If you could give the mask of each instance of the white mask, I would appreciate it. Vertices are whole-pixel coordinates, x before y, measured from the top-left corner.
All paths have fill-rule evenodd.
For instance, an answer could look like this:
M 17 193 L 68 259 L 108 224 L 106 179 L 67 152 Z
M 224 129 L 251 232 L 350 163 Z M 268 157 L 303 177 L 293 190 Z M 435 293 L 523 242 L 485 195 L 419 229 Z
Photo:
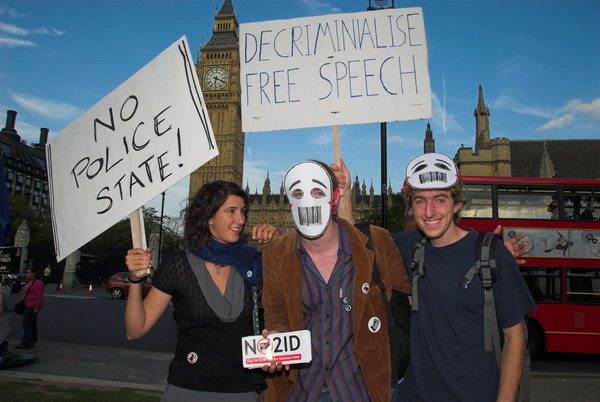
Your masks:
M 411 160 L 407 166 L 406 171 L 406 182 L 412 188 L 420 190 L 435 189 L 446 189 L 451 187 L 458 182 L 458 173 L 457 168 L 453 160 L 444 154 L 436 153 L 426 153 Z
M 319 238 L 325 231 L 331 218 L 331 203 L 333 191 L 333 182 L 327 171 L 319 164 L 314 161 L 303 161 L 291 167 L 286 174 L 284 181 L 284 185 L 285 191 L 291 206 L 293 219 L 298 230 L 304 237 L 311 238 Z

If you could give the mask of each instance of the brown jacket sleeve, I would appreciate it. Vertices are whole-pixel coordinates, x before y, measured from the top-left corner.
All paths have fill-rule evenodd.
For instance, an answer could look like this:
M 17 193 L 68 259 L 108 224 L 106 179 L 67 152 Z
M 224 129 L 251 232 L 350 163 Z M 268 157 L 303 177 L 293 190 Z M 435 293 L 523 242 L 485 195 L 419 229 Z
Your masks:
M 265 311 L 265 328 L 271 332 L 287 332 L 290 328 L 280 281 L 284 275 L 279 251 L 281 250 L 281 240 L 286 236 L 282 236 L 272 241 L 264 248 L 262 256 L 264 285 L 263 285 L 262 301 Z

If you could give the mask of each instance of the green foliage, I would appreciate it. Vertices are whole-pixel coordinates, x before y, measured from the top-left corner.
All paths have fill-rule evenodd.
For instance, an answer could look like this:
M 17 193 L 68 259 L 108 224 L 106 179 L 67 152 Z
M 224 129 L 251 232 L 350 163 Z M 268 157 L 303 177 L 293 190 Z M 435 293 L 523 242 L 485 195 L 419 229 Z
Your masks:
M 391 232 L 401 232 L 403 229 L 405 214 L 406 210 L 404 200 L 400 192 L 392 195 L 388 198 L 387 219 L 387 229 Z M 381 210 L 379 205 L 378 208 L 369 215 L 358 219 L 359 222 L 367 222 L 381 227 Z
M 11 230 L 6 243 L 8 245 L 13 245 L 16 231 L 25 219 L 30 229 L 30 240 L 28 259 L 33 262 L 34 267 L 43 269 L 54 257 L 54 250 L 51 218 L 49 214 L 42 211 L 36 211 L 29 206 L 27 198 L 21 195 L 9 195 L 9 206 L 11 213 Z

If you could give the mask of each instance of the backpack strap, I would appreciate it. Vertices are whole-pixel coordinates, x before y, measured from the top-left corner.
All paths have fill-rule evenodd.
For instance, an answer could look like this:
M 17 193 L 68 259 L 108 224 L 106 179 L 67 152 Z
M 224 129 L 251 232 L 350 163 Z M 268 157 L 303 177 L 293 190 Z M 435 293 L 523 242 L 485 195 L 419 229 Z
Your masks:
M 424 266 L 425 254 L 425 246 L 427 241 L 427 237 L 423 237 L 418 243 L 416 243 L 413 249 L 413 257 L 412 261 L 410 265 L 412 272 L 412 279 L 411 283 L 412 289 L 412 311 L 419 311 L 418 290 L 418 279 L 425 275 L 425 270 Z

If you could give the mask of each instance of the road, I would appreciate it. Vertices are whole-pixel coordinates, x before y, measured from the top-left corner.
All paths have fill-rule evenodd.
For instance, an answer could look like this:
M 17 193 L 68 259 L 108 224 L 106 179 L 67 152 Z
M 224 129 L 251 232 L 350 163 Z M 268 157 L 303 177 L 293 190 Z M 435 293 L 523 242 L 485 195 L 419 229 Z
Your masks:
M 48 285 L 46 289 L 44 304 L 38 318 L 39 340 L 114 347 L 170 353 L 174 352 L 176 337 L 176 329 L 171 305 L 148 334 L 141 339 L 130 341 L 125 336 L 124 322 L 125 300 L 116 300 L 111 298 L 104 288 L 94 289 L 94 295 L 87 295 L 85 290 L 78 290 L 63 294 L 53 293 L 54 285 Z M 20 338 L 22 333 L 21 316 L 10 314 L 9 322 L 11 330 L 8 338 Z M 21 295 L 13 295 L 11 305 L 20 300 Z
M 85 290 L 77 290 L 67 294 L 56 294 L 52 288 L 47 289 L 44 306 L 39 317 L 39 338 L 45 341 L 100 346 L 158 352 L 172 354 L 175 346 L 176 330 L 172 315 L 172 306 L 168 309 L 155 326 L 144 338 L 134 341 L 128 341 L 125 336 L 124 321 L 125 300 L 112 300 L 104 289 L 96 289 L 94 296 L 87 295 Z M 600 355 L 562 354 L 543 354 L 532 362 L 531 389 L 532 401 L 600 401 Z M 9 338 L 16 339 L 20 338 L 22 332 L 21 317 L 11 314 L 9 320 L 11 327 Z M 11 305 L 20 299 L 20 295 L 13 295 Z

